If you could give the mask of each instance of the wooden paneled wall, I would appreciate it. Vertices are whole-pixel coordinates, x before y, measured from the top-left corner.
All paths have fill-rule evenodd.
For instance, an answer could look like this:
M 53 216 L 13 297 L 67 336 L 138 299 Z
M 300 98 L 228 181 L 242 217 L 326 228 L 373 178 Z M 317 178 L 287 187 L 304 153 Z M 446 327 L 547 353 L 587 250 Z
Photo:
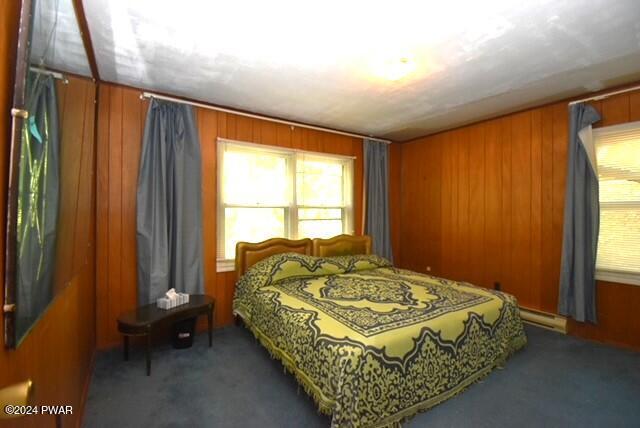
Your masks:
M 96 215 L 85 215 L 93 211 L 94 181 L 94 149 L 93 140 L 95 131 L 94 126 L 96 86 L 91 80 L 67 76 L 69 84 L 65 84 L 60 80 L 56 81 L 57 87 L 61 132 L 60 165 L 60 183 L 59 220 L 57 232 L 56 252 L 55 287 L 56 291 L 66 286 L 88 260 L 95 257 L 89 237 L 95 232 L 90 225 Z
M 568 111 L 566 101 L 485 121 L 401 144 L 400 177 L 400 216 L 395 227 L 399 232 L 401 254 L 397 260 L 402 267 L 489 287 L 499 281 L 503 290 L 515 295 L 522 306 L 554 313 L 557 309 L 567 155 Z M 571 323 L 570 331 L 576 335 L 617 344 L 640 348 L 640 317 L 636 316 L 640 303 L 640 287 L 621 284 L 598 283 L 599 326 Z M 604 117 L 599 126 L 612 125 L 640 119 L 640 92 L 631 92 L 593 104 Z
M 116 318 L 120 312 L 136 307 L 137 268 L 136 251 L 136 195 L 138 170 L 144 126 L 149 101 L 139 99 L 140 90 L 114 85 L 100 85 L 98 125 L 97 282 L 97 321 L 98 347 L 103 348 L 118 344 L 121 340 L 116 327 Z M 235 281 L 235 272 L 216 273 L 216 153 L 216 141 L 218 137 L 263 144 L 313 151 L 355 156 L 355 222 L 362 218 L 362 181 L 363 169 L 362 140 L 324 132 L 292 127 L 265 120 L 260 120 L 199 108 L 195 108 L 200 136 L 203 167 L 203 225 L 205 284 L 206 292 L 217 299 L 215 319 L 216 327 L 232 323 L 231 305 Z M 356 232 L 361 233 L 361 225 L 356 225 Z
M 91 364 L 95 346 L 95 294 L 94 249 L 95 212 L 93 132 L 95 86 L 90 80 L 71 78 L 68 87 L 60 87 L 61 125 L 74 146 L 72 150 L 62 149 L 62 168 L 69 168 L 79 184 L 64 190 L 64 197 L 72 211 L 65 227 L 66 233 L 59 239 L 67 242 L 63 245 L 68 261 L 60 278 L 58 294 L 17 350 L 0 349 L 0 387 L 30 378 L 34 383 L 34 404 L 73 405 L 73 415 L 63 416 L 63 426 L 80 426 L 83 402 L 90 377 Z M 0 121 L 0 199 L 5 202 L 7 187 L 11 96 L 13 89 L 13 72 L 19 1 L 2 1 L 0 6 L 0 106 L 2 117 Z M 0 422 L 0 426 L 23 427 L 55 427 L 54 417 L 30 416 L 23 418 Z M 4 220 L 0 239 L 0 253 L 4 254 L 5 246 Z M 0 277 L 4 278 L 4 263 L 0 263 Z M 6 220 L 6 209 L 3 203 L 1 209 Z M 0 316 L 0 330 L 5 327 Z

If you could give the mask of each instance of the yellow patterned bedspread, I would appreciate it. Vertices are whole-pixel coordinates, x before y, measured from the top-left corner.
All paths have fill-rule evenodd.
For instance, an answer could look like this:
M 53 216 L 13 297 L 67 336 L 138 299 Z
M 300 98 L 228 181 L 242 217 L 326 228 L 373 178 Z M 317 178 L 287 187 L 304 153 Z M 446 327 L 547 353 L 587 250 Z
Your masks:
M 456 394 L 503 362 L 512 353 L 527 343 L 515 298 L 507 294 L 392 267 L 389 262 L 376 256 L 352 256 L 321 258 L 290 253 L 273 256 L 254 265 L 237 283 L 233 309 L 275 358 L 279 358 L 315 400 L 321 411 L 332 415 L 332 427 L 369 427 L 393 425 Z

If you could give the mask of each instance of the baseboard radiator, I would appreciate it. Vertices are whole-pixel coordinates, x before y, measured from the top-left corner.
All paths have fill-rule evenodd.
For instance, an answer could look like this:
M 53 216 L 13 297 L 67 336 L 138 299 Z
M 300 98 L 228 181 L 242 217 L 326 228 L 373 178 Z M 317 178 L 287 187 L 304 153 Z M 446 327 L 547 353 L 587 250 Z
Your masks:
M 528 308 L 520 307 L 520 314 L 523 321 L 533 325 L 566 334 L 567 332 L 567 319 L 559 315 L 544 312 Z

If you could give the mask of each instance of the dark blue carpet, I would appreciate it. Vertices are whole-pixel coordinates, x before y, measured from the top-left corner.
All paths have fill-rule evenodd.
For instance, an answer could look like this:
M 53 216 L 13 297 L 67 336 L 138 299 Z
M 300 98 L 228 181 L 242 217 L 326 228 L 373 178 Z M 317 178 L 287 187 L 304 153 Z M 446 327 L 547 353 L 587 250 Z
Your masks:
M 144 355 L 140 349 L 133 348 L 130 361 L 123 362 L 120 349 L 98 354 L 86 408 L 84 426 L 89 427 L 317 427 L 329 426 L 329 418 L 318 414 L 313 402 L 297 384 L 291 375 L 285 375 L 279 362 L 272 359 L 247 330 L 234 326 L 215 331 L 213 348 L 207 348 L 206 334 L 199 335 L 192 349 L 175 350 L 167 346 L 154 348 L 152 377 L 145 376 Z M 404 427 L 513 427 L 640 427 L 640 354 L 584 341 L 527 325 L 528 346 L 507 361 L 506 369 L 494 371 L 483 381 L 472 386 L 465 392 L 404 423 Z

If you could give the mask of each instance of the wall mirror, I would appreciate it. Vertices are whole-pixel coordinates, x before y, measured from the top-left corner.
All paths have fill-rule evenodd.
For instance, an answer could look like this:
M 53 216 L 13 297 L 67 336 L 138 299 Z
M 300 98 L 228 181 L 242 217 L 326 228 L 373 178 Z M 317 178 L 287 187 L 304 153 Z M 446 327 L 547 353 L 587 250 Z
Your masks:
M 16 348 L 78 272 L 89 261 L 91 216 L 83 215 L 93 204 L 94 129 L 96 86 L 93 80 L 72 0 L 23 0 L 18 43 L 12 117 L 12 131 L 7 209 L 4 304 L 5 346 Z

